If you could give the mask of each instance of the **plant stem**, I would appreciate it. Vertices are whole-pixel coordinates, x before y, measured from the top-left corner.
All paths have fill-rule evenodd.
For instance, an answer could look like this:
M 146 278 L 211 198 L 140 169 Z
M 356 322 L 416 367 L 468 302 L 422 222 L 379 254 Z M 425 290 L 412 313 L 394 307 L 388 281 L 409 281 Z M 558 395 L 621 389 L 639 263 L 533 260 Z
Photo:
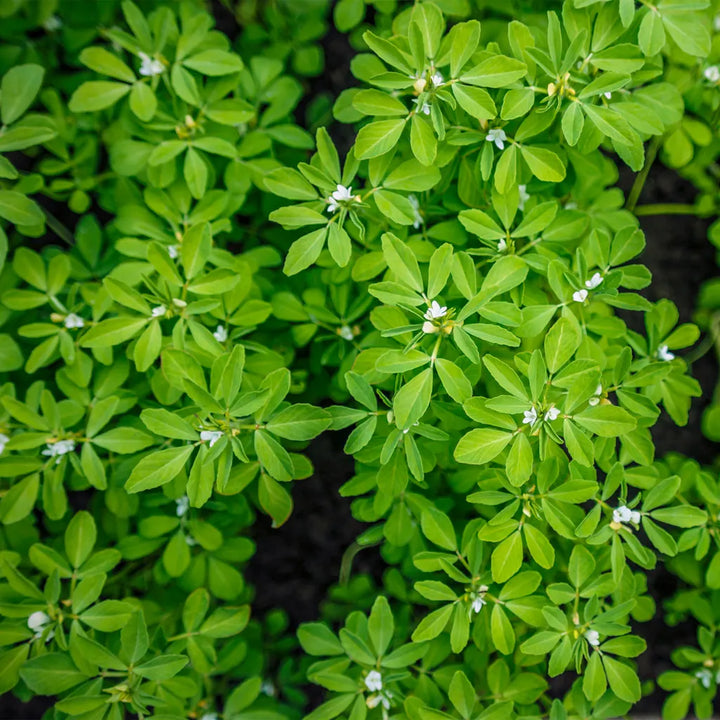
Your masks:
M 634 213 L 637 217 L 643 216 L 664 215 L 694 215 L 699 216 L 698 210 L 693 204 L 665 203 L 658 204 L 645 204 L 635 208 Z
M 647 148 L 645 162 L 642 168 L 636 177 L 627 199 L 626 209 L 632 212 L 634 211 L 652 166 L 659 150 L 662 136 L 654 136 Z
M 74 238 L 72 232 L 64 225 L 52 214 L 46 208 L 42 207 L 42 209 L 46 217 L 47 224 L 60 238 L 70 246 L 74 245 Z

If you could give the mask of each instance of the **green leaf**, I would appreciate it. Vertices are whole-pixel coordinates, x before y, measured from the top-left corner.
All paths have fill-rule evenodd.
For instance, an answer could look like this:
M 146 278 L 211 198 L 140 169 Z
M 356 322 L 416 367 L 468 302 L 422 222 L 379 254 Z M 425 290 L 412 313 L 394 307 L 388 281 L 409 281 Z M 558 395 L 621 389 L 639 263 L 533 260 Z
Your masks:
M 430 613 L 422 619 L 412 634 L 412 642 L 417 643 L 433 639 L 439 635 L 445 628 L 448 623 L 453 612 L 453 604 L 448 604 Z
M 398 142 L 405 126 L 405 119 L 375 121 L 362 127 L 358 133 L 355 144 L 356 157 L 361 160 L 379 156 L 392 149 Z
M 23 226 L 39 225 L 43 224 L 45 220 L 45 216 L 40 207 L 30 198 L 19 192 L 8 190 L 0 190 L 0 216 L 16 225 Z
M 33 509 L 38 495 L 40 474 L 32 474 L 13 484 L 5 494 L 0 501 L 0 520 L 3 524 L 9 525 L 19 521 L 27 517 Z
M 78 685 L 88 679 L 86 675 L 77 668 L 68 654 L 59 652 L 53 652 L 35 657 L 25 663 L 20 670 L 20 676 L 27 685 L 31 691 L 39 695 L 57 695 Z
M 682 7 L 676 11 L 662 8 L 660 14 L 665 28 L 677 45 L 686 53 L 699 57 L 705 58 L 710 54 L 711 46 L 711 37 L 706 25 L 697 14 L 690 12 L 683 12 Z
M 525 534 L 525 541 L 532 558 L 542 567 L 546 569 L 553 567 L 555 560 L 555 552 L 552 544 L 544 534 L 530 523 L 526 523 L 523 527 Z
M 273 478 L 282 482 L 287 482 L 292 480 L 294 470 L 290 456 L 287 452 L 273 437 L 263 430 L 256 430 L 254 434 L 254 448 L 260 463 Z
M 493 551 L 491 558 L 491 565 L 493 581 L 499 583 L 504 583 L 519 571 L 522 565 L 523 555 L 523 548 L 521 532 L 517 530 L 500 543 Z
M 353 107 L 357 110 L 365 115 L 384 116 L 399 116 L 408 114 L 408 110 L 402 102 L 384 92 L 374 89 L 358 91 L 353 97 Z
M 502 55 L 496 55 L 485 59 L 460 76 L 460 80 L 467 84 L 493 88 L 506 87 L 523 77 L 528 70 L 524 62 Z
M 398 281 L 402 282 L 417 292 L 422 294 L 423 288 L 423 281 L 417 260 L 411 249 L 394 235 L 386 232 L 382 237 L 383 255 L 390 269 L 395 275 Z
M 610 688 L 615 694 L 619 698 L 629 703 L 635 703 L 641 698 L 641 686 L 636 672 L 630 667 L 604 653 L 602 659 Z
M 475 118 L 481 120 L 489 120 L 497 116 L 497 108 L 492 98 L 487 91 L 481 88 L 463 85 L 455 82 L 452 86 L 452 92 L 459 105 L 470 115 Z
M 73 94 L 68 106 L 72 113 L 95 112 L 111 107 L 131 90 L 131 85 L 116 82 L 104 81 L 91 81 L 83 83 Z
M 652 518 L 660 522 L 666 523 L 677 527 L 681 527 L 685 528 L 701 526 L 707 522 L 707 512 L 701 508 L 689 505 L 676 505 L 676 506 L 661 508 L 653 510 L 650 514 Z
M 607 689 L 607 683 L 604 669 L 601 660 L 601 656 L 599 652 L 591 651 L 589 660 L 583 678 L 583 691 L 587 699 L 594 702 L 600 699 Z
M 577 323 L 562 316 L 553 325 L 546 334 L 544 341 L 544 350 L 547 367 L 551 373 L 555 373 L 567 363 L 574 355 L 582 340 L 582 334 Z
M 331 418 L 325 410 L 311 405 L 302 403 L 289 406 L 273 417 L 266 425 L 267 430 L 275 435 L 289 440 L 302 441 L 309 440 L 317 436 L 330 426 Z
M 636 426 L 635 418 L 622 408 L 614 405 L 605 405 L 601 404 L 593 407 L 589 407 L 580 413 L 574 415 L 572 419 L 580 426 L 601 437 L 616 437 L 632 431 Z
M 292 244 L 287 254 L 284 265 L 283 271 L 286 275 L 291 276 L 300 272 L 316 262 L 324 246 L 327 233 L 327 227 L 324 227 L 311 232 L 303 236 Z
M 100 74 L 129 83 L 135 82 L 136 78 L 135 74 L 121 59 L 104 48 L 100 47 L 87 47 L 79 54 L 79 60 L 90 69 Z
M 282 197 L 293 200 L 315 200 L 319 197 L 317 190 L 296 170 L 288 168 L 279 168 L 270 172 L 263 176 L 262 180 L 266 188 L 271 192 Z
M 129 340 L 139 333 L 142 328 L 149 322 L 150 318 L 127 317 L 127 316 L 105 320 L 90 328 L 82 337 L 80 343 L 81 347 L 96 348 L 114 346 Z
M 421 525 L 423 533 L 429 540 L 444 549 L 452 551 L 457 550 L 457 542 L 454 528 L 449 517 L 436 508 L 429 507 L 423 511 L 421 518 Z
M 168 680 L 176 675 L 188 664 L 188 659 L 186 655 L 172 654 L 158 656 L 140 665 L 135 666 L 134 671 L 141 677 L 156 681 Z
M 170 448 L 152 453 L 142 458 L 134 468 L 125 484 L 125 490 L 129 493 L 135 493 L 161 486 L 168 483 L 181 472 L 194 449 L 192 446 Z
M 382 657 L 385 653 L 391 642 L 394 632 L 394 625 L 393 616 L 387 600 L 384 596 L 380 596 L 374 601 L 368 621 L 368 628 L 370 637 L 378 657 Z
M 41 87 L 45 71 L 42 66 L 35 64 L 20 64 L 10 68 L 3 77 L 0 86 L 0 118 L 4 125 L 9 125 L 21 117 L 33 102 Z
M 437 154 L 437 139 L 430 123 L 419 114 L 415 113 L 412 117 L 411 122 L 410 140 L 412 152 L 419 162 L 424 166 L 431 166 L 435 161 Z
M 227 75 L 242 71 L 244 66 L 242 59 L 236 54 L 217 48 L 209 48 L 182 60 L 183 65 L 203 75 L 214 77 Z
M 446 391 L 455 402 L 462 404 L 472 396 L 472 385 L 460 368 L 453 361 L 442 358 L 436 358 L 435 367 L 442 384 Z
M 250 615 L 250 605 L 244 605 L 239 607 L 221 607 L 215 610 L 203 623 L 199 628 L 199 632 L 204 635 L 211 638 L 227 638 L 235 636 L 244 630 L 249 621 Z
M 397 425 L 401 429 L 408 429 L 416 422 L 420 421 L 428 408 L 431 398 L 433 383 L 433 372 L 431 368 L 427 368 L 409 381 L 395 395 L 393 402 L 393 409 Z
M 336 636 L 332 632 L 324 623 L 316 622 L 304 623 L 299 626 L 297 633 L 298 639 L 304 651 L 310 655 L 317 656 L 332 656 L 344 654 L 343 648 Z
M 454 452 L 454 457 L 459 463 L 478 465 L 485 464 L 496 458 L 500 454 L 513 438 L 513 433 L 492 428 L 479 428 L 470 431 L 461 438 Z
M 520 149 L 523 158 L 532 172 L 539 180 L 556 183 L 560 182 L 565 179 L 566 169 L 559 156 L 552 151 L 544 148 L 523 145 Z
M 81 566 L 90 555 L 97 539 L 97 531 L 94 519 L 87 511 L 80 511 L 73 516 L 66 529 L 64 538 L 65 548 L 65 553 L 72 566 L 77 569 Z

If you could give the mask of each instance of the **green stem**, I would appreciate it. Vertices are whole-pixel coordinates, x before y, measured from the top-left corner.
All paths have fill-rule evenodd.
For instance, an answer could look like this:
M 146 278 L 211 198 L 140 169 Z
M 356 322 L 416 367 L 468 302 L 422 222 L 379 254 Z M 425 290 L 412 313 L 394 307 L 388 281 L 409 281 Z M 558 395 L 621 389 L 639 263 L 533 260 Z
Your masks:
M 626 209 L 632 212 L 634 211 L 652 166 L 656 158 L 662 140 L 662 136 L 654 136 L 647 148 L 645 162 L 641 170 L 636 176 L 635 180 L 629 194 L 626 205 Z
M 42 209 L 46 217 L 46 221 L 48 225 L 63 241 L 69 245 L 74 245 L 74 238 L 72 232 L 67 228 L 51 213 L 45 208 Z
M 695 206 L 690 204 L 668 203 L 662 203 L 658 204 L 644 204 L 634 209 L 634 213 L 637 217 L 659 215 L 692 215 L 699 216 L 698 210 Z

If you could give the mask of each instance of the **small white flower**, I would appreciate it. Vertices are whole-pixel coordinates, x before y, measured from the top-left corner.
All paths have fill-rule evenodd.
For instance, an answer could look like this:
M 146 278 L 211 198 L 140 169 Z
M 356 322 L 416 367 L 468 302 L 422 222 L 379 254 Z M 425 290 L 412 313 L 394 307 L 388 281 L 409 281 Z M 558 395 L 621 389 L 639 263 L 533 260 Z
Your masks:
M 382 690 L 382 677 L 380 673 L 376 670 L 371 670 L 367 675 L 364 680 L 366 688 L 370 691 L 373 692 Z
M 352 329 L 348 325 L 344 325 L 339 328 L 337 332 L 340 337 L 347 341 L 353 341 L 354 335 Z
M 436 87 L 440 86 L 444 84 L 444 77 L 439 71 L 435 71 L 435 73 L 431 76 L 431 80 L 432 84 Z
M 228 338 L 228 334 L 226 328 L 222 325 L 218 325 L 216 329 L 213 333 L 213 336 L 217 341 L 221 343 L 225 342 Z
M 269 697 L 274 697 L 276 694 L 276 689 L 274 685 L 270 680 L 265 680 L 262 684 L 260 691 L 264 694 Z
M 204 430 L 200 432 L 200 437 L 201 441 L 205 442 L 209 442 L 209 447 L 212 448 L 217 441 L 223 436 L 223 432 L 219 431 L 212 431 Z
M 2 433 L 0 433 L 0 453 L 1 455 L 4 451 L 6 444 L 9 442 L 10 438 L 6 435 Z
M 366 700 L 366 706 L 370 709 L 376 708 L 380 703 L 384 709 L 387 710 L 390 708 L 390 703 L 389 699 L 386 695 L 382 694 L 376 694 L 369 696 Z
M 176 513 L 177 517 L 181 517 L 185 515 L 189 508 L 190 502 L 188 496 L 182 496 L 176 500 Z
M 433 300 L 431 304 L 425 314 L 424 317 L 428 320 L 438 319 L 444 317 L 447 313 L 448 308 L 445 306 L 440 306 L 437 301 Z
M 612 92 L 608 92 L 610 91 L 603 93 L 603 96 L 608 100 L 612 98 Z
M 518 206 L 520 211 L 524 211 L 524 207 L 526 202 L 530 199 L 530 196 L 526 189 L 526 185 L 523 184 L 518 186 L 519 194 L 519 201 Z
M 475 614 L 479 613 L 486 602 L 482 597 L 476 596 L 473 600 L 472 605 L 472 609 Z
M 657 354 L 657 359 L 664 361 L 670 361 L 674 359 L 675 355 L 671 352 L 669 350 L 667 345 L 664 344 L 658 347 Z
M 408 77 L 414 80 L 413 87 L 416 93 L 420 94 L 424 91 L 427 84 L 425 77 L 425 70 L 419 75 L 412 75 Z
M 53 443 L 47 443 L 46 449 L 42 451 L 42 455 L 56 458 L 56 464 L 60 462 L 62 455 L 72 452 L 75 448 L 75 442 L 72 440 L 60 440 Z
M 196 545 L 197 545 L 197 541 L 191 536 L 186 534 L 185 539 L 186 545 L 192 547 Z
M 167 250 L 168 254 L 171 259 L 176 259 L 179 255 L 179 246 L 177 245 L 171 245 L 166 248 L 168 249 Z
M 73 329 L 80 328 L 84 327 L 84 321 L 81 317 L 74 313 L 70 313 L 65 317 L 64 324 L 65 328 L 69 329 Z
M 603 389 L 601 383 L 597 387 L 593 397 L 588 400 L 589 405 L 594 406 L 598 405 L 600 401 L 600 397 L 603 393 Z
M 408 196 L 408 200 L 413 208 L 414 218 L 413 225 L 414 229 L 419 229 L 421 225 L 424 221 L 422 216 L 419 210 L 419 201 L 413 193 Z
M 713 27 L 715 32 L 720 32 L 720 14 L 719 14 L 714 17 L 713 23 Z
M 486 137 L 486 141 L 494 143 L 498 149 L 503 150 L 504 148 L 504 142 L 507 138 L 506 133 L 500 128 L 494 128 L 489 130 Z
M 217 713 L 213 712 L 209 713 L 207 713 L 203 714 L 200 718 L 200 720 L 219 720 L 219 717 Z
M 720 80 L 720 68 L 714 65 L 706 68 L 703 74 L 706 80 L 712 83 L 718 83 Z
M 154 76 L 162 74 L 165 70 L 165 66 L 160 60 L 153 58 L 142 52 L 139 52 L 138 55 L 141 60 L 141 66 L 139 70 L 140 75 L 147 76 Z
M 564 206 L 564 209 L 571 210 L 577 209 L 578 206 L 576 202 L 572 201 L 568 201 Z
M 585 283 L 586 288 L 590 289 L 594 289 L 598 287 L 603 281 L 603 276 L 599 272 L 595 272 L 590 279 L 586 280 Z
M 704 688 L 709 689 L 711 685 L 713 680 L 713 676 L 709 668 L 702 668 L 695 673 L 695 677 L 699 680 L 700 683 Z
M 162 304 L 152 308 L 151 313 L 152 317 L 161 317 L 168 311 L 165 305 Z
M 524 411 L 523 424 L 527 424 L 532 425 L 537 421 L 538 417 L 536 408 L 533 406 L 528 410 Z
M 613 511 L 613 522 L 618 523 L 625 523 L 630 522 L 634 524 L 639 524 L 641 517 L 640 512 L 629 509 L 627 506 L 623 505 Z
M 575 302 L 583 303 L 587 299 L 588 295 L 588 290 L 582 289 L 575 292 L 572 297 Z
M 555 407 L 549 408 L 544 417 L 545 421 L 554 421 L 559 417 L 560 413 L 559 409 Z
M 326 208 L 328 212 L 335 212 L 341 205 L 341 203 L 346 203 L 352 201 L 359 201 L 359 196 L 352 196 L 352 187 L 347 187 L 338 183 L 336 190 L 327 198 L 328 207 Z
M 434 325 L 431 321 L 425 321 L 422 326 L 423 333 L 428 334 L 432 334 L 438 332 L 439 328 Z
M 590 629 L 585 632 L 584 636 L 590 645 L 596 647 L 600 644 L 599 636 L 599 632 L 592 629 Z
M 413 99 L 413 103 L 419 106 L 419 111 L 426 115 L 430 115 L 431 111 L 431 105 L 425 100 L 420 107 L 419 99 Z
M 28 627 L 34 634 L 34 638 L 40 638 L 47 627 L 52 621 L 50 617 L 43 611 L 34 611 L 28 618 L 27 623 Z M 54 637 L 54 631 L 51 631 L 46 638 L 46 643 Z
M 53 15 L 48 17 L 43 24 L 44 29 L 49 32 L 58 31 L 63 25 L 61 20 L 57 15 Z
M 507 242 L 505 238 L 501 238 L 498 242 L 497 244 L 497 248 L 498 252 L 505 252 L 507 249 Z

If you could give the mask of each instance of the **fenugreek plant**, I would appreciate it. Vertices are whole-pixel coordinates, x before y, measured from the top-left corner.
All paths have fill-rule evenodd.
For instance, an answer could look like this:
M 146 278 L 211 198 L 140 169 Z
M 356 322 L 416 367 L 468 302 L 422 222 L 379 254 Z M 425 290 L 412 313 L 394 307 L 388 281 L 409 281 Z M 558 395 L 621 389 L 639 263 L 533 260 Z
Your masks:
M 687 460 L 657 457 L 650 430 L 663 411 L 682 426 L 700 389 L 682 355 L 701 335 L 696 325 L 681 324 L 671 299 L 652 304 L 640 293 L 652 279 L 638 259 L 648 241 L 639 228 L 637 200 L 655 156 L 698 177 L 714 160 L 682 144 L 715 145 L 718 76 L 711 53 L 714 9 L 708 0 L 519 2 L 308 2 L 306 14 L 287 1 L 222 3 L 241 25 L 235 41 L 218 31 L 202 2 L 110 2 L 84 19 L 69 0 L 41 3 L 0 2 L 11 52 L 0 58 L 0 212 L 3 247 L 0 418 L 0 692 L 53 697 L 46 718 L 260 720 L 404 717 L 415 720 L 612 717 L 626 715 L 657 680 L 638 676 L 634 659 L 646 651 L 643 626 L 657 612 L 646 574 L 665 563 L 684 585 L 666 609 L 669 624 L 694 615 L 701 649 L 679 647 L 672 657 L 680 670 L 661 675 L 666 719 L 709 715 L 720 675 L 715 591 L 720 585 L 720 499 L 716 475 Z M 334 431 L 356 468 L 340 491 L 366 529 L 345 554 L 341 579 L 318 621 L 300 625 L 297 646 L 282 614 L 250 619 L 253 592 L 242 573 L 255 548 L 253 525 L 260 512 L 280 527 L 293 512 L 292 485 L 314 472 L 304 451 L 315 436 Z M 309 78 L 323 74 L 321 39 L 331 20 L 358 50 L 348 61 L 357 82 L 330 104 L 323 94 L 298 108 Z M 379 552 L 388 567 L 380 593 L 351 572 L 353 554 Z M 619 163 L 638 174 L 628 200 L 616 186 Z M 318 708 L 306 708 L 305 677 L 327 692 Z

